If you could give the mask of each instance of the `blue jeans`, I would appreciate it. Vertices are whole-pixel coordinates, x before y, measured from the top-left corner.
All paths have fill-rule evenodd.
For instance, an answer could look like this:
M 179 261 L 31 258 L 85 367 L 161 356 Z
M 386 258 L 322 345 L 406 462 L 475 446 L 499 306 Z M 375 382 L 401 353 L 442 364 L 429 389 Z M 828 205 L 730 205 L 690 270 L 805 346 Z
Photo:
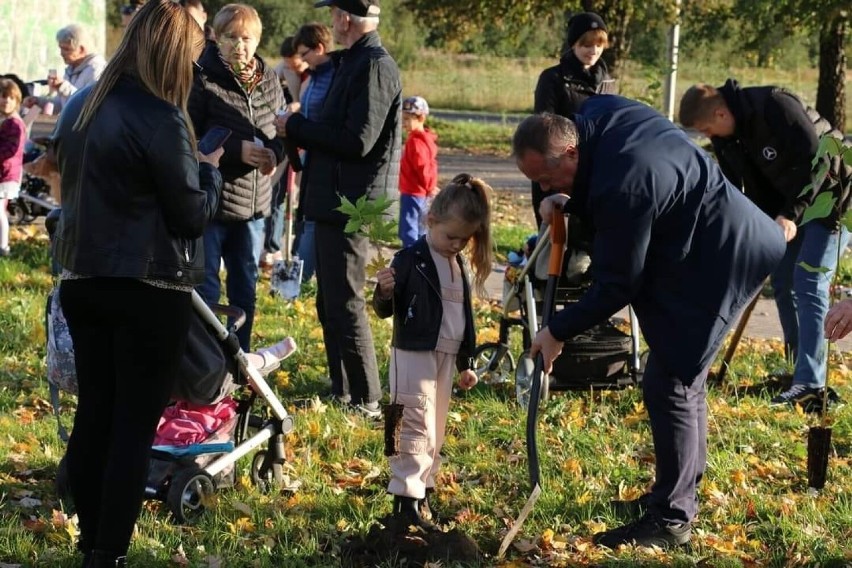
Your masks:
M 315 222 L 304 220 L 301 226 L 301 231 L 299 238 L 298 247 L 296 253 L 303 262 L 302 282 L 307 282 L 313 277 L 316 268 L 315 231 Z
M 826 342 L 824 332 L 824 320 L 829 307 L 830 284 L 837 266 L 838 250 L 842 253 L 848 244 L 850 233 L 843 227 L 840 232 L 832 232 L 818 222 L 812 221 L 798 228 L 797 237 L 788 243 L 786 252 L 771 278 L 776 303 L 783 332 L 787 356 L 795 361 L 793 383 L 813 387 L 821 387 L 825 384 L 826 364 Z M 805 262 L 811 266 L 829 268 L 828 273 L 810 272 L 799 266 L 799 262 Z
M 207 304 L 218 303 L 221 295 L 221 283 L 219 277 L 220 260 L 224 261 L 226 272 L 226 283 L 228 304 L 240 308 L 245 312 L 246 320 L 244 324 L 236 333 L 242 348 L 245 352 L 250 351 L 250 344 L 256 300 L 256 285 L 258 278 L 258 266 L 264 235 L 264 218 L 247 221 L 227 222 L 215 221 L 209 225 L 204 234 L 205 260 L 205 281 L 196 289 Z
M 403 248 L 411 246 L 422 236 L 426 233 L 425 220 L 426 211 L 425 210 L 426 198 L 400 193 L 398 234 L 402 242 Z

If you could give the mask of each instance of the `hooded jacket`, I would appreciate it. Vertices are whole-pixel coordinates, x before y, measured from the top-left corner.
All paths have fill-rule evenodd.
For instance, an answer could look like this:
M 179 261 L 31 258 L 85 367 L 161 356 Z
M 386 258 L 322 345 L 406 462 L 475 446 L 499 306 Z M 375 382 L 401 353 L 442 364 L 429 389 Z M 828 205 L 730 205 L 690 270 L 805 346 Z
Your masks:
M 270 215 L 272 193 L 271 176 L 261 174 L 259 170 L 242 161 L 242 141 L 254 142 L 257 137 L 266 148 L 273 150 L 280 164 L 284 150 L 282 141 L 276 137 L 274 122 L 277 112 L 285 103 L 283 91 L 277 76 L 259 56 L 255 56 L 264 76 L 249 96 L 219 56 L 219 47 L 209 41 L 199 60 L 200 68 L 196 69 L 194 83 L 188 105 L 190 116 L 199 140 L 212 126 L 222 126 L 231 130 L 232 134 L 225 143 L 219 169 L 224 181 L 221 204 L 216 219 L 220 221 L 246 221 Z
M 617 96 L 602 96 L 589 99 L 575 118 L 579 136 L 577 169 L 566 211 L 592 224 L 595 229 L 592 254 L 592 285 L 582 298 L 553 315 L 548 328 L 558 340 L 565 340 L 605 320 L 629 303 L 633 306 L 650 349 L 668 372 L 687 382 L 709 367 L 727 330 L 732 326 L 741 308 L 750 300 L 783 256 L 786 246 L 781 229 L 727 180 L 715 162 L 670 121 L 646 105 Z
M 341 54 L 341 60 L 319 117 L 308 119 L 298 113 L 289 118 L 286 125 L 287 137 L 296 145 L 308 151 L 303 173 L 302 186 L 305 190 L 303 210 L 306 219 L 343 227 L 348 219 L 345 215 L 335 210 L 341 203 L 341 195 L 354 202 L 362 195 L 372 200 L 386 195 L 391 200 L 398 199 L 399 167 L 401 148 L 401 84 L 397 65 L 381 43 L 378 33 L 374 31 L 366 34 Z
M 796 222 L 801 221 L 803 213 L 821 191 L 831 191 L 838 199 L 838 204 L 831 216 L 818 220 L 830 229 L 837 230 L 839 216 L 849 208 L 852 168 L 837 158 L 830 160 L 829 173 L 822 185 L 814 188 L 802 195 L 802 191 L 811 181 L 812 161 L 817 152 L 820 137 L 826 134 L 842 141 L 844 136 L 815 111 L 790 92 L 775 86 L 741 88 L 735 80 L 729 79 L 719 90 L 735 119 L 735 133 L 729 137 L 712 139 L 713 147 L 725 175 L 767 214 L 773 218 L 780 215 Z
M 215 166 L 197 161 L 183 114 L 179 108 L 149 93 L 133 78 L 124 75 L 101 103 L 96 114 L 83 131 L 72 128 L 93 86 L 87 87 L 70 99 L 57 124 L 53 138 L 62 184 L 62 210 L 53 242 L 53 254 L 63 268 L 79 274 L 96 277 L 118 277 L 162 280 L 188 285 L 198 285 L 204 278 L 203 231 L 217 209 L 221 187 L 221 177 Z

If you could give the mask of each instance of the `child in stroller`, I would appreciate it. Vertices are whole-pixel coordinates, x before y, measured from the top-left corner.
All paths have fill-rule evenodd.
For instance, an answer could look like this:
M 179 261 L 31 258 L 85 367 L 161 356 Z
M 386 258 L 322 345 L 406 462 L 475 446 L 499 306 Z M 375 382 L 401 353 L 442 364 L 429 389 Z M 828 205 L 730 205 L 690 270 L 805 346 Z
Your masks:
M 528 353 L 532 338 L 539 328 L 541 322 L 542 294 L 546 276 L 550 245 L 550 227 L 546 225 L 535 239 L 528 238 L 525 245 L 529 251 L 525 263 L 507 268 L 504 283 L 503 312 L 499 322 L 498 341 L 485 343 L 477 347 L 475 354 L 475 371 L 481 381 L 487 384 L 509 383 L 514 376 L 516 397 L 522 408 L 528 405 L 534 362 Z M 642 365 L 639 354 L 639 333 L 638 324 L 631 308 L 629 309 L 630 333 L 624 333 L 611 321 L 605 322 L 566 342 L 561 355 L 554 363 L 550 376 L 542 384 L 541 401 L 546 400 L 550 390 L 573 390 L 595 388 L 619 388 L 640 382 Z M 580 229 L 570 226 L 576 222 L 573 218 L 569 224 L 569 239 L 563 262 L 564 269 L 558 285 L 556 302 L 557 306 L 577 301 L 589 286 L 591 260 Z M 522 331 L 522 352 L 517 362 L 510 351 L 510 329 L 519 326 Z

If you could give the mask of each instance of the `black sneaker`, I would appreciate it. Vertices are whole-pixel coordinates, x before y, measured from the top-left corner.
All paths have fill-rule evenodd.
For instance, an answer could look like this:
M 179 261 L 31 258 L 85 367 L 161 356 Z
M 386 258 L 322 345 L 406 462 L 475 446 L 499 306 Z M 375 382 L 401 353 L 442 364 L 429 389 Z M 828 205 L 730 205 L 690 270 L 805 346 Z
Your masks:
M 691 537 L 691 523 L 673 524 L 667 523 L 652 513 L 648 512 L 635 521 L 611 530 L 595 534 L 592 541 L 599 546 L 604 546 L 614 550 L 621 545 L 654 546 L 665 548 L 684 545 L 688 543 Z
M 645 493 L 636 499 L 620 501 L 621 500 L 614 500 L 610 502 L 611 508 L 616 515 L 623 518 L 636 518 L 642 516 L 649 508 L 652 497 L 652 493 Z
M 821 405 L 822 395 L 822 389 L 799 384 L 794 384 L 787 390 L 772 398 L 770 402 L 770 406 L 794 405 L 798 405 L 804 408 L 817 404 Z

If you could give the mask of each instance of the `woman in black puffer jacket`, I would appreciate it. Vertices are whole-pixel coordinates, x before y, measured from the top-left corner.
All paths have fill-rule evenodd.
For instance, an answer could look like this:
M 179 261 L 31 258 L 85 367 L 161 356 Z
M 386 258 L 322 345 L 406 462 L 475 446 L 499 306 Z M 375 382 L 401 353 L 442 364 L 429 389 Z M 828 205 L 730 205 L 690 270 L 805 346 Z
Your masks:
M 177 368 L 185 349 L 192 310 L 191 290 L 203 277 L 202 235 L 218 206 L 222 180 L 216 168 L 221 150 L 207 156 L 197 155 L 194 131 L 187 118 L 186 106 L 192 82 L 192 66 L 204 43 L 201 29 L 181 5 L 171 0 L 151 0 L 137 13 L 98 83 L 80 91 L 64 107 L 53 138 L 61 177 L 62 211 L 54 239 L 54 255 L 63 268 L 59 295 L 74 346 L 79 392 L 77 409 L 66 457 L 70 490 L 79 517 L 80 537 L 78 545 L 85 555 L 84 568 L 125 566 L 125 556 L 143 499 L 151 444 L 161 415 L 173 389 Z
M 541 73 L 536 87 L 534 101 L 534 113 L 547 112 L 570 118 L 590 96 L 597 94 L 614 94 L 616 90 L 615 81 L 609 74 L 606 64 L 600 58 L 608 43 L 607 29 L 603 20 L 599 15 L 592 12 L 578 13 L 570 19 L 562 56 L 558 65 L 546 69 Z M 544 196 L 538 183 L 532 183 L 532 199 L 537 225 L 541 225 L 541 219 L 539 215 L 539 205 Z
M 224 181 L 222 201 L 214 222 L 204 235 L 206 270 L 205 281 L 198 291 L 208 303 L 218 303 L 221 291 L 219 268 L 223 259 L 227 272 L 228 303 L 245 311 L 247 320 L 237 333 L 243 351 L 249 351 L 255 306 L 258 265 L 264 237 L 264 218 L 270 214 L 272 192 L 271 175 L 283 156 L 283 143 L 277 137 L 273 122 L 277 111 L 285 106 L 284 95 L 277 75 L 255 52 L 261 37 L 262 27 L 257 11 L 244 4 L 228 4 L 215 15 L 213 26 L 217 40 L 208 44 L 200 59 L 189 104 L 190 117 L 200 137 L 213 126 L 225 126 L 233 132 L 225 144 L 220 170 Z

